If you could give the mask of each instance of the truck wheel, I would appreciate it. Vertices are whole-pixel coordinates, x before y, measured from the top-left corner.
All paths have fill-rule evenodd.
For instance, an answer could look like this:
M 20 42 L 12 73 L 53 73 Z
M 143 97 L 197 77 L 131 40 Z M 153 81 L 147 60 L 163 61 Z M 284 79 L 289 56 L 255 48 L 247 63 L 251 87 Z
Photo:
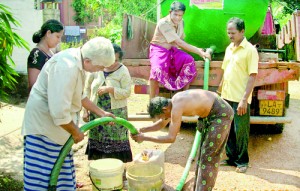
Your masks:
M 272 127 L 270 127 L 271 134 L 281 134 L 282 133 L 284 128 L 284 124 L 277 124 L 273 125 L 268 125 Z
M 284 128 L 284 124 L 273 124 L 275 125 L 271 124 L 252 124 L 250 129 L 250 133 L 253 134 L 280 134 L 282 133 Z

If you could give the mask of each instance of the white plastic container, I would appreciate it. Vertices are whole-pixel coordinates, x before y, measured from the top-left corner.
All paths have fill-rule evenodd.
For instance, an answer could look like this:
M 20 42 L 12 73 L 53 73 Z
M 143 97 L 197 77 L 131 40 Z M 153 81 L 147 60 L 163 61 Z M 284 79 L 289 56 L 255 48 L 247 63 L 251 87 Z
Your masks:
M 90 172 L 90 176 L 93 186 L 93 191 L 97 191 L 99 190 L 104 191 L 108 191 L 122 189 L 123 187 L 123 179 L 124 165 L 122 161 L 118 159 L 106 158 L 108 159 L 102 159 L 96 160 L 90 163 L 89 172 Z
M 147 149 L 142 152 L 137 154 L 134 158 L 134 164 L 152 164 L 160 166 L 163 170 L 162 174 L 163 180 L 165 179 L 165 175 L 164 164 L 165 159 L 164 152 L 162 150 L 152 149 Z M 147 153 L 147 157 L 145 157 L 144 153 Z

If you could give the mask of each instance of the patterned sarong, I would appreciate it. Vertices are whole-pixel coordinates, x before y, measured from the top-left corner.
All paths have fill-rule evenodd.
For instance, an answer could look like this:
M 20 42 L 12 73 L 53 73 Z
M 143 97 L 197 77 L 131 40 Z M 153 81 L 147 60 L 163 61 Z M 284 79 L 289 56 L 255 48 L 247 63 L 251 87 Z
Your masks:
M 170 90 L 180 90 L 193 81 L 197 73 L 195 62 L 192 56 L 181 50 L 175 47 L 173 47 L 169 50 L 157 45 L 151 44 L 150 47 L 150 56 L 149 54 L 151 66 L 150 79 L 155 80 L 162 84 L 166 88 Z
M 52 141 L 48 138 L 44 136 L 38 135 L 27 135 L 24 139 L 24 191 L 47 191 L 48 189 L 49 182 L 51 171 L 56 161 L 63 146 L 57 144 Z M 76 189 L 75 170 L 73 160 L 73 154 L 69 153 L 66 157 L 62 166 L 60 173 L 58 177 L 57 186 L 57 191 L 65 190 L 66 191 L 75 191 Z
M 222 153 L 225 147 L 228 137 L 230 130 L 230 126 L 234 116 L 233 110 L 229 104 L 224 100 L 218 96 L 215 100 L 211 110 L 207 118 L 199 118 L 198 123 L 198 129 L 201 133 L 203 142 L 200 149 L 201 153 L 198 169 L 198 176 L 200 176 L 199 181 L 201 190 L 210 191 L 213 189 L 217 176 L 218 172 L 219 163 L 222 157 Z
M 88 156 L 88 160 L 95 160 L 105 158 L 114 158 L 122 160 L 124 163 L 132 161 L 132 154 L 130 146 L 129 138 L 128 133 L 128 129 L 122 125 L 118 124 L 111 125 L 107 124 L 97 126 L 99 127 L 94 128 L 89 131 L 89 137 L 86 152 Z M 111 109 L 111 99 L 109 94 L 105 94 L 98 97 L 97 106 L 101 108 L 106 111 L 113 113 L 117 117 L 128 119 L 127 107 L 119 108 L 115 109 Z M 97 116 L 91 112 L 90 120 L 94 120 Z

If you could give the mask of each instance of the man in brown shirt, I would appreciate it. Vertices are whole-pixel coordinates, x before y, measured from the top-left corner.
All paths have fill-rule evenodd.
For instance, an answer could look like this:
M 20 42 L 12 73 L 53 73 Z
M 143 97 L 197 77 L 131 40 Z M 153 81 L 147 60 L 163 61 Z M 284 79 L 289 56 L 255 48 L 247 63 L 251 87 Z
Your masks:
M 180 2 L 173 2 L 171 5 L 170 12 L 167 16 L 158 21 L 153 38 L 151 42 L 150 49 L 150 61 L 151 65 L 150 80 L 150 98 L 155 97 L 159 91 L 159 82 L 167 89 L 172 90 L 188 89 L 189 85 L 192 81 L 196 75 L 196 69 L 195 62 L 192 56 L 181 50 L 178 48 L 181 48 L 187 51 L 195 53 L 204 58 L 211 58 L 209 53 L 204 52 L 202 48 L 198 48 L 183 41 L 184 35 L 184 31 L 183 16 L 185 12 L 186 8 L 184 4 Z

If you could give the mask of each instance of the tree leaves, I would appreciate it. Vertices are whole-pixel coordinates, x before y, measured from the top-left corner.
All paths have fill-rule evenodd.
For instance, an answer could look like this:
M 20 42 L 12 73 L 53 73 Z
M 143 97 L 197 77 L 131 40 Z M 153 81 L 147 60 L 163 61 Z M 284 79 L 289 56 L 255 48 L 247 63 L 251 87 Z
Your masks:
M 16 65 L 15 64 L 11 56 L 12 56 L 13 49 L 15 46 L 23 48 L 29 49 L 28 43 L 15 32 L 13 27 L 20 27 L 20 23 L 15 19 L 7 6 L 0 4 L 0 99 L 6 99 L 7 97 L 6 89 L 14 89 L 16 82 L 15 77 L 18 76 L 17 72 L 11 67 Z
M 295 11 L 300 9 L 300 5 L 299 0 L 271 0 L 270 3 L 271 1 L 272 12 L 275 19 L 279 22 L 281 26 L 285 25 L 291 17 L 291 14 Z
M 78 24 L 82 24 L 87 23 L 93 20 L 98 18 L 100 15 L 104 20 L 105 25 L 110 22 L 121 25 L 123 16 L 124 13 L 131 14 L 143 17 L 149 20 L 155 21 L 156 17 L 156 9 L 150 9 L 156 6 L 156 0 L 140 1 L 142 0 L 127 0 L 126 2 L 123 0 L 117 0 L 113 1 L 109 0 L 74 0 L 72 5 L 76 13 L 75 20 Z M 154 10 L 148 12 L 149 9 Z

